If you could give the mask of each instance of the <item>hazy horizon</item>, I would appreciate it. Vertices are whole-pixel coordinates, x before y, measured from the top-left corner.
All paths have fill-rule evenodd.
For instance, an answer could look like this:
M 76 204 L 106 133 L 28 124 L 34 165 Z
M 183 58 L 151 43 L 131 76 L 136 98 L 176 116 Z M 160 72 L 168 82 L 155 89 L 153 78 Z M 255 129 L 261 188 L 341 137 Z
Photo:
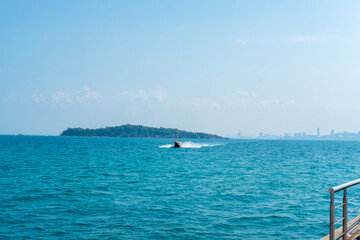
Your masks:
M 360 36 L 357 26 L 359 19 L 360 2 L 356 1 L 206 1 L 139 1 L 133 2 L 111 1 L 20 1 L 0 1 L 0 134 L 57 135 L 68 127 L 97 128 L 130 124 L 156 127 L 177 128 L 182 130 L 215 134 L 226 137 L 235 137 L 239 130 L 246 136 L 257 136 L 259 132 L 278 134 L 304 132 L 315 135 L 318 127 L 322 135 L 330 134 L 330 130 L 356 132 L 360 131 L 360 83 L 359 79 L 360 48 L 359 44 Z
M 269 139 L 267 140 L 276 139 L 294 139 L 292 138 L 299 139 L 326 140 L 356 140 L 356 141 L 360 140 L 360 131 L 354 132 L 345 131 L 341 132 L 336 132 L 332 129 L 330 133 L 321 132 L 319 127 L 319 132 L 294 132 L 276 133 L 260 132 L 256 135 L 245 135 L 240 131 L 235 135 L 218 135 L 225 138 L 238 139 Z M 61 136 L 62 132 L 68 129 L 75 128 L 83 128 L 81 127 L 69 127 L 64 129 L 58 134 L 26 134 L 20 133 L 4 134 L 0 134 L 0 136 L 15 136 L 19 135 L 28 136 Z M 182 131 L 198 133 L 215 134 L 211 132 L 189 131 L 185 129 L 179 129 L 175 127 L 170 127 L 167 129 L 177 129 Z M 121 127 L 120 126 L 106 126 L 95 128 L 91 129 L 98 129 L 110 127 Z M 146 127 L 153 128 L 153 126 L 149 126 L 128 124 L 123 124 L 126 125 L 141 126 Z M 350 134 L 352 137 L 347 136 Z M 157 128 L 163 128 L 162 126 Z

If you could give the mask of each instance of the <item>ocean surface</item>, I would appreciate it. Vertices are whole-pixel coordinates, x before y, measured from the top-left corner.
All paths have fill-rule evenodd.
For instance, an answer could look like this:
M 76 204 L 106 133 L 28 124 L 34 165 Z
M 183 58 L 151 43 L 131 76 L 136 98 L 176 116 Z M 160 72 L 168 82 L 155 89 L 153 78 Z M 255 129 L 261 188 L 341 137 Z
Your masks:
M 0 136 L 0 239 L 319 239 L 328 234 L 329 210 L 329 188 L 353 180 L 360 178 L 360 142 L 353 141 L 209 140 L 183 140 L 185 147 L 178 149 L 171 147 L 174 139 L 142 139 L 18 136 Z M 360 194 L 360 188 L 353 187 L 347 191 L 350 196 Z M 356 207 L 349 205 L 349 211 Z M 335 199 L 341 201 L 341 195 Z

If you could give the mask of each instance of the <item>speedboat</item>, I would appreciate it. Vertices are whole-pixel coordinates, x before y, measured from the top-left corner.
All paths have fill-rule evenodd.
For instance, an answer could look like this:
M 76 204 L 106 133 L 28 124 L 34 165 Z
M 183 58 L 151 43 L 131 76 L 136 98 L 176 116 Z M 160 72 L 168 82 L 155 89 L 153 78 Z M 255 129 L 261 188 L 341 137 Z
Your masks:
M 182 147 L 182 145 L 181 141 L 175 141 L 174 144 L 174 148 L 178 148 Z

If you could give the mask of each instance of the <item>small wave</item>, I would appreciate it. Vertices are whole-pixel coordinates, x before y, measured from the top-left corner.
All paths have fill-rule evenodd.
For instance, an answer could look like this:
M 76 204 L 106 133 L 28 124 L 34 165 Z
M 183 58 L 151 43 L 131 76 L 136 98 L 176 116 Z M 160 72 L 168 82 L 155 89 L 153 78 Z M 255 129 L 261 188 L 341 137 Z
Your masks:
M 206 147 L 210 147 L 222 145 L 224 144 L 217 144 L 201 143 L 196 143 L 189 141 L 185 141 L 187 142 L 183 142 L 181 147 L 184 148 L 197 148 Z M 158 146 L 161 148 L 172 148 L 173 146 L 173 144 L 165 144 L 167 145 Z
M 165 144 L 167 145 L 158 146 L 161 148 L 170 148 L 174 146 L 171 144 Z

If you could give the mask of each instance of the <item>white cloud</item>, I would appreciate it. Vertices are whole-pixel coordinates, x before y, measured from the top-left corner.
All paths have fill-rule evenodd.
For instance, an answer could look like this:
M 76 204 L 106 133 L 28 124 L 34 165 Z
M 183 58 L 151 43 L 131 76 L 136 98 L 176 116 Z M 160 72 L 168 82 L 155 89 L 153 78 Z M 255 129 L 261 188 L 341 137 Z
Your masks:
M 45 103 L 49 101 L 48 98 L 49 100 L 49 98 L 41 94 L 36 94 L 38 95 L 34 95 L 33 94 L 32 99 L 35 103 L 39 103 L 39 104 L 41 103 Z
M 76 99 L 80 101 L 84 101 L 94 99 L 98 99 L 102 97 L 102 95 L 95 91 L 85 86 L 83 87 L 83 91 L 79 96 L 78 95 Z
M 81 102 L 101 98 L 102 96 L 101 94 L 85 86 L 84 85 L 83 90 L 82 90 L 75 93 L 63 91 L 64 90 L 60 90 L 50 96 L 42 95 L 43 94 L 33 95 L 32 98 L 35 103 L 54 103 L 58 104 L 63 103 L 68 104 L 72 104 L 77 102 Z
M 157 90 L 159 91 L 154 91 L 153 94 L 153 98 L 158 102 L 162 102 L 166 100 L 168 96 L 167 97 L 167 92 L 162 90 Z
M 291 99 L 285 98 L 278 99 L 276 98 L 272 98 L 266 99 L 267 98 L 263 99 L 256 99 L 258 100 L 254 102 L 254 106 L 255 105 L 259 107 L 272 108 L 283 108 L 294 107 L 295 105 L 295 101 Z
M 64 102 L 67 103 L 72 103 L 74 102 L 72 94 L 68 92 L 65 92 L 61 90 L 57 92 L 52 96 L 52 100 L 56 103 Z
M 194 107 L 210 107 L 215 108 L 224 107 L 236 109 L 237 108 L 247 108 L 251 109 L 262 108 L 286 108 L 293 107 L 296 105 L 294 100 L 287 97 L 279 98 L 271 98 L 260 95 L 256 93 L 241 90 L 237 91 L 237 95 L 229 96 L 224 96 L 218 99 L 206 98 L 199 98 L 189 99 L 183 103 Z

